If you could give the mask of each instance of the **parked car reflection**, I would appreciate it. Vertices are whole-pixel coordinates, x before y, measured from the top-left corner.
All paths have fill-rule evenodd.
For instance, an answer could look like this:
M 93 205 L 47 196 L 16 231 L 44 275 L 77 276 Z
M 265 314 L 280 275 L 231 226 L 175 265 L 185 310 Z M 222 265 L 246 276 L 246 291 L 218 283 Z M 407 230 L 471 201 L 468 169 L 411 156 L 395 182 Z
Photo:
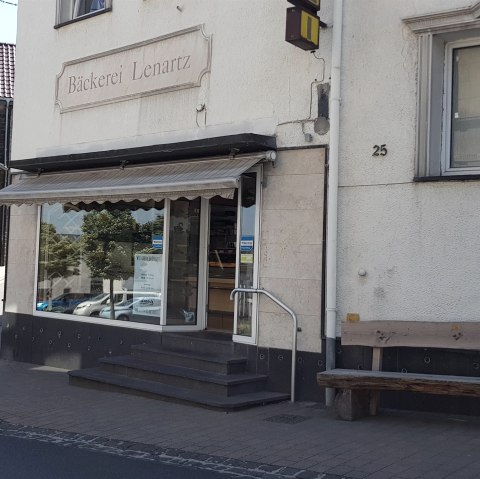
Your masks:
M 64 313 L 71 314 L 77 305 L 82 302 L 92 297 L 92 294 L 88 293 L 64 293 L 50 300 L 41 301 L 37 302 L 36 307 L 37 311 L 47 311 Z
M 116 320 L 126 321 L 130 321 L 135 315 L 139 315 L 160 317 L 161 309 L 161 298 L 155 297 L 141 297 L 121 302 L 114 305 L 114 316 Z M 99 314 L 99 317 L 107 319 L 111 319 L 111 307 L 109 306 L 102 309 Z
M 100 311 L 110 304 L 110 293 L 101 293 L 101 294 L 82 302 L 75 307 L 72 313 L 76 315 L 87 316 L 98 316 Z M 114 303 L 119 303 L 128 299 L 130 297 L 133 297 L 126 292 L 114 292 Z

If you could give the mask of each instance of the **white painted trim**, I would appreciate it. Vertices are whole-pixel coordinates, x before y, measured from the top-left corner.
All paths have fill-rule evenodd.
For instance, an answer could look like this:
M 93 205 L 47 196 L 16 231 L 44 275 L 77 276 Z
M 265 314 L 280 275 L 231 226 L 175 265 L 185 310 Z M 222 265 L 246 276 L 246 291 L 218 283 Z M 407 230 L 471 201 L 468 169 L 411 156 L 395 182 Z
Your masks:
M 206 328 L 207 324 L 208 283 L 208 264 L 209 242 L 209 229 L 210 207 L 210 203 L 209 199 L 201 198 L 200 211 L 199 247 L 198 271 L 197 286 L 197 325 L 196 323 L 197 329 L 202 330 Z
M 164 220 L 163 243 L 163 257 L 162 276 L 163 274 L 162 308 L 160 320 L 160 325 L 165 327 L 166 323 L 166 317 L 168 297 L 168 270 L 169 248 L 169 236 L 170 214 L 170 209 L 171 199 L 165 199 L 164 204 Z
M 451 166 L 451 152 L 452 114 L 453 74 L 453 50 L 461 48 L 465 48 L 475 46 L 480 46 L 480 38 L 476 38 L 466 40 L 451 42 L 447 43 L 445 49 L 444 74 L 443 118 L 442 145 L 442 153 L 441 157 L 442 171 L 442 175 L 449 176 L 472 174 L 480 174 L 480 167 L 470 167 L 460 168 Z
M 37 206 L 37 223 L 36 232 L 35 249 L 36 247 L 35 256 L 35 262 L 34 285 L 34 289 L 32 297 L 33 297 L 32 311 L 33 313 L 37 312 L 36 309 L 38 289 L 38 268 L 40 248 L 40 236 L 41 214 L 41 206 Z
M 32 316 L 39 317 L 44 317 L 84 323 L 94 324 L 117 327 L 140 330 L 144 330 L 160 332 L 171 332 L 194 331 L 198 329 L 198 328 L 190 326 L 182 326 L 176 325 L 170 326 L 149 324 L 131 321 L 125 321 L 111 320 L 102 318 L 60 313 L 38 311 L 34 311 Z
M 448 32 L 480 27 L 480 2 L 476 2 L 474 5 L 462 8 L 411 16 L 403 18 L 403 22 L 409 26 L 414 33 L 433 33 Z
M 59 313 L 39 311 L 34 311 L 33 316 L 38 317 L 45 317 L 70 321 L 111 326 L 121 327 L 133 329 L 156 331 L 162 331 L 162 326 L 129 321 L 124 321 L 112 320 L 96 317 L 85 316 L 70 314 Z
M 256 204 L 255 219 L 254 242 L 254 259 L 253 282 L 252 288 L 258 288 L 259 280 L 259 263 L 260 241 L 260 227 L 262 204 L 263 165 L 257 165 L 246 172 L 254 172 L 257 174 L 256 179 Z M 239 295 L 235 295 L 234 316 L 234 321 L 233 342 L 256 345 L 258 337 L 258 294 L 252 294 L 252 320 L 251 336 L 237 335 L 235 333 L 237 329 L 237 308 Z M 239 203 L 237 221 L 237 261 L 235 285 L 239 287 L 238 281 L 240 269 L 240 257 L 241 219 L 241 195 L 242 189 L 240 184 L 238 197 Z
M 255 220 L 255 229 L 254 256 L 253 287 L 257 289 L 259 284 L 260 247 L 261 241 L 260 235 L 261 217 L 263 194 L 262 196 L 263 188 L 263 165 L 261 164 L 253 168 L 257 172 L 256 185 L 256 202 L 257 204 Z M 259 324 L 258 317 L 258 307 L 259 295 L 255 294 L 253 298 L 252 309 L 252 343 L 257 345 Z
M 452 58 L 453 46 L 456 42 L 447 44 L 445 48 L 444 71 L 444 76 L 443 83 L 444 87 L 443 102 L 443 116 L 442 141 L 441 168 L 442 174 L 446 174 L 450 169 L 451 128 L 451 112 L 452 92 L 453 80 L 452 76 L 453 72 L 452 63 Z
M 239 284 L 240 266 L 240 251 L 241 231 L 242 209 L 241 205 L 242 193 L 242 176 L 239 182 L 237 200 L 237 217 L 236 219 L 237 223 L 236 252 L 235 284 L 235 288 L 237 288 Z M 240 337 L 236 334 L 238 323 L 238 295 L 236 295 L 234 299 L 234 323 L 233 327 L 232 336 L 233 341 L 241 342 L 236 338 Z

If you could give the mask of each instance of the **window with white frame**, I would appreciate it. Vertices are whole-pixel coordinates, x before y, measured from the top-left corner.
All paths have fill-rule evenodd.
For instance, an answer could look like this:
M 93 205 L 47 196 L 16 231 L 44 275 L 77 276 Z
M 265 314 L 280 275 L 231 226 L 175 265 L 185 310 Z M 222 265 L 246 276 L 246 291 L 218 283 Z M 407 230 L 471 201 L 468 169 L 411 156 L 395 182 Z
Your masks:
M 480 175 L 480 88 L 478 88 L 480 77 L 480 2 L 470 7 L 407 18 L 403 19 L 418 36 L 419 51 L 418 58 L 418 98 L 417 121 L 416 163 L 415 177 L 419 179 Z
M 472 170 L 478 172 L 480 164 L 480 40 L 466 42 L 459 42 L 448 44 L 446 51 L 446 63 L 445 116 L 445 147 L 443 171 L 448 172 L 468 172 Z
M 69 22 L 73 20 L 84 18 L 98 13 L 107 11 L 111 9 L 111 0 L 57 0 L 57 25 Z

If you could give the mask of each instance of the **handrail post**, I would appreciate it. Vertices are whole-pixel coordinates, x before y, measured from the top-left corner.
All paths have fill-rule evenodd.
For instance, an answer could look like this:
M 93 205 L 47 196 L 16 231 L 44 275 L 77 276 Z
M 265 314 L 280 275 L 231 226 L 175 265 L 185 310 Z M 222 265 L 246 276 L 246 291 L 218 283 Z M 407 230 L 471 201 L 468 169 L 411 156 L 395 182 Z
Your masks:
M 242 292 L 246 293 L 259 294 L 263 294 L 270 298 L 274 302 L 284 310 L 291 315 L 293 322 L 292 354 L 291 377 L 291 402 L 295 402 L 295 394 L 296 372 L 296 361 L 297 343 L 298 321 L 295 313 L 291 309 L 278 299 L 269 292 L 265 290 L 261 289 L 240 288 L 236 288 L 232 290 L 230 296 L 230 300 L 233 300 L 236 294 Z

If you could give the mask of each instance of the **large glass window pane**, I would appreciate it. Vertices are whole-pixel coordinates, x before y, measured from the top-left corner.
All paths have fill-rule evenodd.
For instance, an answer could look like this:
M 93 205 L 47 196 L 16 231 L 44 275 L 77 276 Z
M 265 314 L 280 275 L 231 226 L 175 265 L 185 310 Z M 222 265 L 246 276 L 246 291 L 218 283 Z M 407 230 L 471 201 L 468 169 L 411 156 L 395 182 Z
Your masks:
M 453 73 L 452 96 L 451 139 L 451 166 L 455 168 L 462 167 L 480 167 L 480 91 L 479 87 L 480 81 L 480 46 L 453 49 Z
M 254 288 L 254 278 L 255 232 L 257 203 L 256 190 L 256 185 L 257 173 L 248 173 L 242 176 L 241 196 L 240 253 L 239 281 L 238 286 L 242 288 Z M 253 295 L 250 293 L 239 293 L 237 296 L 237 322 L 236 335 L 252 336 L 253 310 Z
M 193 200 L 181 199 L 171 202 L 170 213 L 168 274 L 167 325 L 197 325 L 198 272 L 199 262 L 200 201 L 200 197 Z
M 100 205 L 64 206 L 59 204 L 43 206 L 41 216 L 36 310 L 92 317 L 156 324 L 160 322 L 163 282 L 163 233 L 164 215 L 163 204 L 154 203 L 148 207 L 141 203 L 121 203 Z

